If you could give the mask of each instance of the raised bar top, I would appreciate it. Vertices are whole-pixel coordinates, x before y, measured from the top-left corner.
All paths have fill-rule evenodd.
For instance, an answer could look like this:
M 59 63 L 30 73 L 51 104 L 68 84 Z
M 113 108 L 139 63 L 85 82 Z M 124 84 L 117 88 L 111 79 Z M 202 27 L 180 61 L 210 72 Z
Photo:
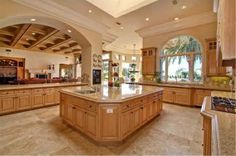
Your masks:
M 80 86 L 87 85 L 86 83 L 76 82 L 66 82 L 62 83 L 53 83 L 37 84 L 28 84 L 12 85 L 0 85 L 0 91 L 8 90 L 23 89 L 41 88 L 54 87 L 72 86 Z
M 146 95 L 158 92 L 163 90 L 162 88 L 154 86 L 147 86 L 131 84 L 123 84 L 119 87 L 109 87 L 106 85 L 104 85 L 93 87 L 86 86 L 72 87 L 59 90 L 63 93 L 68 94 L 74 96 L 80 97 L 85 99 L 97 102 L 106 103 L 117 103 L 121 102 L 135 98 L 141 97 Z M 95 92 L 93 93 L 80 93 L 84 91 L 85 92 Z

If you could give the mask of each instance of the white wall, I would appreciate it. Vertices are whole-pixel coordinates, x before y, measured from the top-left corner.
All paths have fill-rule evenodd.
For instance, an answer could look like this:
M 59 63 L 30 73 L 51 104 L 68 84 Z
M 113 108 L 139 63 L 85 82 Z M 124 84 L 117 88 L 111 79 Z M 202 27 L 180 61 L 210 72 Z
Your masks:
M 57 54 L 41 52 L 33 51 L 20 50 L 16 49 L 12 49 L 12 52 L 9 53 L 5 52 L 5 48 L 0 47 L 0 56 L 15 57 L 21 58 L 25 58 L 25 68 L 28 69 L 29 69 L 30 73 L 32 73 L 31 77 L 35 76 L 34 75 L 34 73 L 43 72 L 47 71 L 47 66 L 50 65 L 54 64 L 55 68 L 55 69 L 52 73 L 52 77 L 59 77 L 59 64 L 73 64 L 74 62 L 74 58 L 73 56 L 69 56 Z M 67 59 L 64 57 L 68 57 L 68 59 Z

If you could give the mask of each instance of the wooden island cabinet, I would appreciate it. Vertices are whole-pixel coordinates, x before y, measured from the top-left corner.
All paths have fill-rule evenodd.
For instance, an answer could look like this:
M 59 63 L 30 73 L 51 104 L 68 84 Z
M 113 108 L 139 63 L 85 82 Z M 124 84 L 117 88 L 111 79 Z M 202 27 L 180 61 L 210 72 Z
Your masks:
M 145 124 L 149 121 L 157 116 L 161 114 L 162 108 L 162 90 L 156 91 L 149 91 L 150 93 L 139 96 L 131 98 L 123 99 L 119 101 L 114 100 L 113 102 L 109 100 L 105 100 L 105 101 L 92 98 L 87 97 L 101 97 L 100 93 L 94 93 L 90 96 L 77 94 L 75 91 L 70 92 L 66 89 L 61 91 L 60 115 L 65 122 L 71 125 L 94 140 L 100 143 L 115 142 L 121 142 L 127 137 Z

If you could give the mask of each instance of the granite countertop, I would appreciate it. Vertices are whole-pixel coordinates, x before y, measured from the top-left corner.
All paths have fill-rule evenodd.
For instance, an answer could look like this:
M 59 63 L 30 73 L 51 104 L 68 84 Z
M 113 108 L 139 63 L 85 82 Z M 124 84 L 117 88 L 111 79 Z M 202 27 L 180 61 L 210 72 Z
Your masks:
M 107 103 L 116 103 L 123 102 L 128 100 L 133 99 L 147 95 L 157 92 L 159 92 L 163 90 L 164 89 L 154 86 L 146 86 L 131 84 L 121 84 L 121 87 L 109 87 L 106 85 L 97 86 L 96 88 L 92 88 L 88 86 L 73 87 L 69 88 L 61 89 L 60 91 L 63 93 L 82 98 L 92 101 L 96 102 Z M 83 91 L 88 91 L 90 90 L 98 90 L 94 93 L 84 94 L 78 92 Z
M 25 89 L 40 88 L 55 87 L 71 86 L 87 85 L 86 83 L 76 82 L 65 82 L 63 83 L 53 83 L 37 84 L 28 84 L 12 85 L 0 85 L 0 91 L 16 89 Z
M 224 112 L 219 111 L 211 110 L 211 97 L 205 97 L 201 111 L 202 115 L 210 116 L 212 119 L 212 155 L 236 155 L 236 148 L 235 150 L 236 144 L 236 134 L 235 136 L 236 128 L 236 114 Z M 226 95 L 227 98 L 227 96 L 228 95 L 223 92 L 222 91 L 221 96 L 222 96 Z M 212 95 L 218 95 L 214 93 L 213 93 Z M 232 95 L 228 96 L 231 97 L 231 96 Z
M 212 86 L 201 84 L 179 84 L 163 83 L 147 82 L 143 81 L 145 82 L 127 82 L 125 83 L 131 84 L 131 83 L 135 84 L 146 85 L 152 85 L 162 87 L 170 87 L 185 88 L 201 89 L 212 90 L 227 91 L 232 91 L 230 87 L 226 87 Z

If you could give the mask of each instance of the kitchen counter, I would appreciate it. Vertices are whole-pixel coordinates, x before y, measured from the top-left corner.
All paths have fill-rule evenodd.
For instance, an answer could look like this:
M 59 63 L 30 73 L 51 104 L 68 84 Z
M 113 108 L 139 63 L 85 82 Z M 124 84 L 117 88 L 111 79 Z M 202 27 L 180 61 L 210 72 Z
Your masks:
M 66 88 L 61 90 L 62 93 L 64 93 L 75 96 L 80 97 L 86 99 L 88 99 L 92 101 L 104 103 L 104 102 L 107 103 L 113 102 L 111 103 L 121 102 L 135 98 L 140 97 L 151 94 L 157 92 L 161 91 L 164 89 L 154 86 L 147 86 L 137 85 L 125 84 L 121 84 L 121 87 L 109 87 L 106 85 L 102 85 L 96 88 L 91 89 L 93 88 L 86 86 L 82 86 L 70 88 Z M 84 90 L 87 91 L 95 91 L 95 93 L 84 94 L 80 92 Z
M 162 88 L 151 86 L 134 85 L 126 84 L 122 84 L 121 87 L 116 87 L 100 86 L 96 88 L 86 87 L 85 86 L 79 87 L 72 87 L 65 89 L 60 90 L 61 94 L 60 111 L 60 115 L 65 122 L 69 124 L 83 133 L 87 136 L 99 143 L 121 143 L 130 135 L 146 124 L 151 120 L 156 117 L 160 115 L 162 110 Z
M 231 88 L 229 87 L 224 87 L 212 86 L 200 84 L 199 85 L 183 84 L 179 84 L 163 83 L 147 82 L 126 82 L 129 84 L 134 84 L 147 85 L 163 87 L 172 87 L 183 88 L 198 89 L 211 90 L 226 91 L 231 91 Z
M 83 86 L 88 84 L 85 83 L 77 82 L 66 82 L 62 83 L 53 83 L 37 84 L 28 84 L 12 85 L 0 85 L 0 91 L 10 90 L 25 89 L 41 88 L 59 87 L 68 86 L 81 86 L 79 85 Z
M 236 144 L 236 134 L 235 136 L 236 128 L 236 114 L 217 111 L 211 109 L 211 97 L 206 97 L 204 100 L 203 105 L 201 111 L 201 115 L 202 113 L 203 117 L 207 117 L 211 119 L 211 147 L 210 152 L 211 150 L 211 155 L 236 155 L 236 148 L 235 150 Z M 235 94 L 229 94 L 224 92 L 213 92 L 212 95 L 215 96 L 219 95 L 219 93 L 220 93 L 221 97 L 224 96 L 232 99 L 232 95 L 235 97 Z M 208 148 L 210 147 L 205 147 Z

